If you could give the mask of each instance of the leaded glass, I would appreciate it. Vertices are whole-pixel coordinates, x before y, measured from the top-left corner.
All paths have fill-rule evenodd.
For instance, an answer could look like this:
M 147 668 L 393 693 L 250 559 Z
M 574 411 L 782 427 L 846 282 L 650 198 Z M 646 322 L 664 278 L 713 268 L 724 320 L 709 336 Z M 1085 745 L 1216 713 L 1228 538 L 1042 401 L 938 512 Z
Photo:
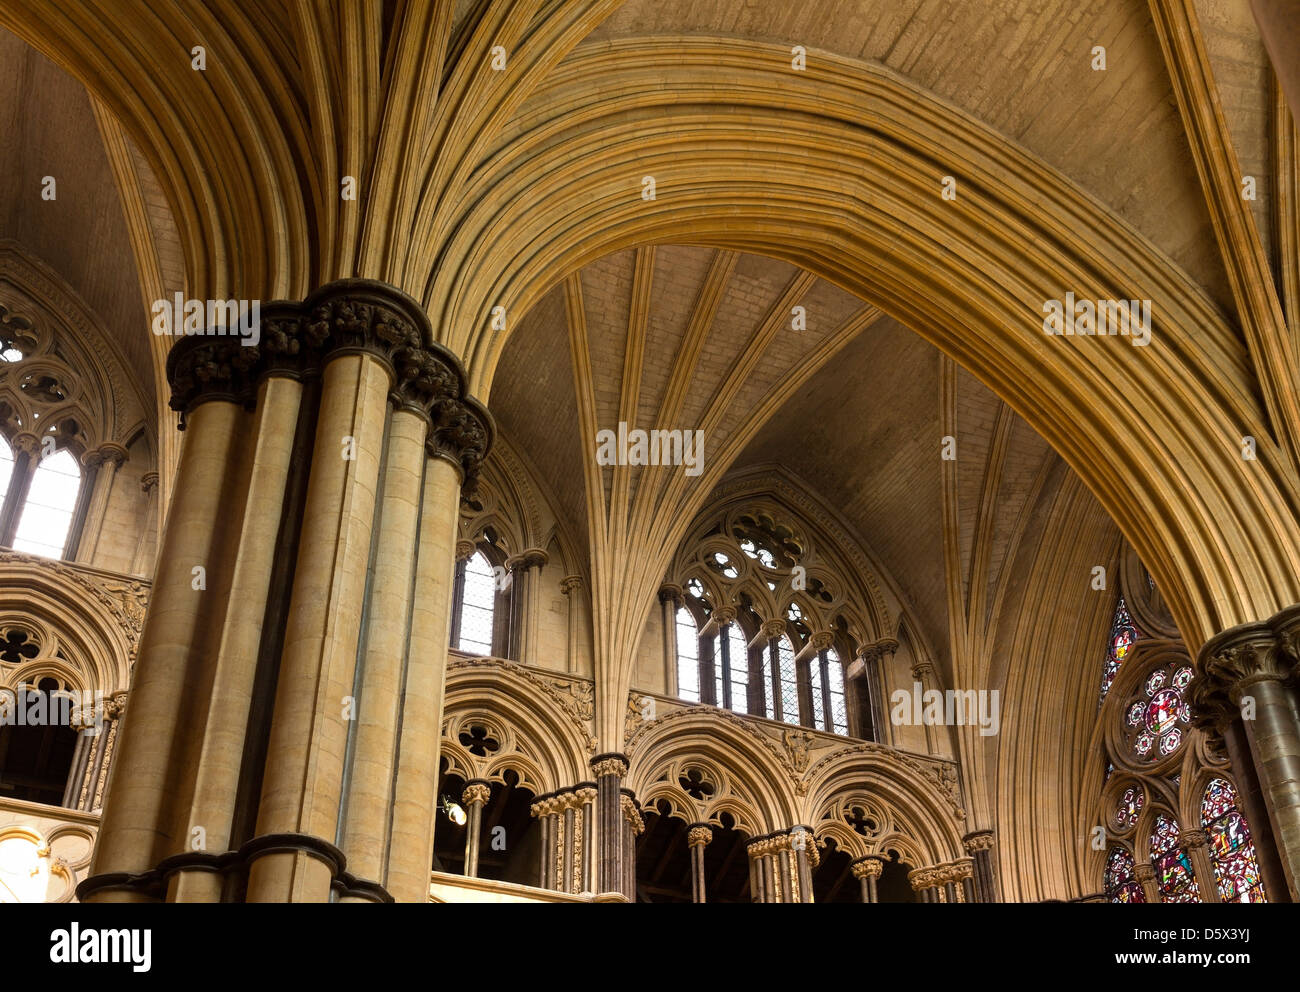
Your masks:
M 1141 725 L 1145 712 L 1145 705 L 1140 701 L 1132 703 L 1128 711 L 1127 722 L 1129 726 L 1136 727 Z
M 733 711 L 744 714 L 749 712 L 748 694 L 749 676 L 748 646 L 743 632 L 738 623 L 734 622 L 728 625 L 727 638 L 728 662 L 730 678 L 730 707 Z
M 481 551 L 476 551 L 465 563 L 457 649 L 471 653 L 487 655 L 492 654 L 496 582 L 494 570 L 486 557 Z
M 1237 797 L 1234 787 L 1225 779 L 1217 778 L 1208 783 L 1201 805 L 1201 820 L 1209 839 L 1209 851 L 1217 885 L 1222 899 L 1231 902 L 1266 902 L 1256 854 L 1247 821 L 1237 808 Z
M 678 683 L 678 697 L 689 701 L 698 702 L 700 698 L 699 687 L 699 639 L 694 620 L 689 610 L 684 607 L 678 607 L 676 614 Z
M 1167 666 L 1158 668 L 1146 677 L 1136 699 L 1130 701 L 1125 710 L 1124 725 L 1134 753 L 1145 761 L 1155 761 L 1175 754 L 1186 739 L 1185 730 L 1179 729 L 1178 724 L 1188 725 L 1190 721 L 1190 708 L 1183 694 L 1183 687 L 1190 682 L 1190 667 L 1183 665 L 1174 670 Z
M 1178 671 L 1174 674 L 1172 683 L 1173 687 L 1179 690 L 1185 690 L 1190 683 L 1193 677 L 1193 669 L 1187 665 L 1178 669 Z
M 62 558 L 76 507 L 81 479 L 80 466 L 70 450 L 64 449 L 41 459 L 31 479 L 13 544 L 15 550 L 52 558 Z
M 1105 698 L 1118 672 L 1120 666 L 1129 655 L 1139 635 L 1131 620 L 1122 597 L 1118 601 L 1112 623 L 1108 655 L 1104 665 L 1100 695 L 1101 701 Z
M 1115 817 L 1116 825 L 1123 830 L 1129 829 L 1135 824 L 1144 802 L 1144 794 L 1141 788 L 1134 786 L 1129 786 L 1122 795 L 1116 808 Z
M 778 673 L 781 697 L 781 721 L 796 725 L 800 723 L 799 710 L 797 676 L 794 651 L 788 637 L 783 635 L 778 643 Z
M 835 649 L 831 648 L 827 652 L 827 691 L 829 695 L 832 721 L 832 730 L 836 733 L 845 735 L 849 733 L 844 683 L 843 665 Z
M 819 655 L 812 658 L 809 663 L 812 701 L 813 711 L 812 716 L 815 729 L 826 731 L 825 718 L 825 712 L 821 666 L 823 658 Z
M 1134 857 L 1122 847 L 1116 846 L 1110 849 L 1104 871 L 1104 888 L 1107 896 L 1112 903 L 1144 903 L 1145 897 L 1142 888 L 1135 878 Z
M 1199 892 L 1188 855 L 1179 845 L 1180 828 L 1175 820 L 1162 814 L 1157 817 L 1150 843 L 1151 862 L 1156 872 L 1156 879 L 1161 895 L 1161 902 L 1180 903 L 1200 902 Z

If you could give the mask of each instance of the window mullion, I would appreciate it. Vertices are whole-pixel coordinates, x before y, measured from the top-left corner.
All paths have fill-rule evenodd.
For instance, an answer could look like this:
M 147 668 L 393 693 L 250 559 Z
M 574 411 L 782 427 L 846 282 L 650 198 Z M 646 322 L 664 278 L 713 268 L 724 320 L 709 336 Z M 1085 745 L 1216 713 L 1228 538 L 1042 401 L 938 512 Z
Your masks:
M 17 526 L 26 501 L 34 469 L 31 453 L 18 449 L 14 454 L 14 468 L 4 506 L 0 513 L 0 545 L 7 547 L 13 546 Z

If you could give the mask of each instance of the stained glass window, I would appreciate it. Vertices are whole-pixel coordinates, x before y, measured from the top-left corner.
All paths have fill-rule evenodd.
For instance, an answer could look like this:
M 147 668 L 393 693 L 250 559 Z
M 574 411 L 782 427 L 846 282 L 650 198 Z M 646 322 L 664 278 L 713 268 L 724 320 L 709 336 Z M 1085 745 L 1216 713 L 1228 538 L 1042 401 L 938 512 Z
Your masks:
M 1190 708 L 1182 692 L 1191 682 L 1193 672 L 1189 665 L 1184 664 L 1173 668 L 1168 667 L 1156 669 L 1144 681 L 1137 696 L 1129 702 L 1124 714 L 1124 728 L 1134 754 L 1141 761 L 1154 762 L 1175 753 L 1182 743 L 1191 719 Z
M 496 590 L 496 578 L 493 567 L 482 551 L 476 551 L 465 563 L 461 606 L 459 617 L 459 634 L 457 646 L 459 650 L 476 654 L 491 655 L 493 650 L 493 633 Z
M 1123 662 L 1131 653 L 1133 647 L 1140 635 L 1133 625 L 1122 596 L 1119 601 L 1113 618 L 1109 641 L 1108 653 L 1104 667 L 1100 695 L 1101 701 L 1105 698 Z
M 1237 807 L 1237 795 L 1233 786 L 1226 779 L 1216 778 L 1209 783 L 1201 803 L 1201 822 L 1208 835 L 1210 856 L 1221 898 L 1227 902 L 1265 902 L 1265 895 L 1255 850 L 1247 822 Z
M 15 550 L 57 559 L 63 556 L 77 503 L 81 480 L 81 471 L 77 460 L 69 450 L 64 449 L 41 459 L 32 475 L 13 543 Z
M 676 624 L 678 680 L 678 696 L 683 699 L 698 702 L 700 698 L 699 675 L 699 636 L 693 617 L 687 608 L 679 607 L 676 612 Z
M 1145 896 L 1141 886 L 1136 880 L 1134 858 L 1129 851 L 1117 845 L 1112 847 L 1108 853 L 1104 874 L 1104 888 L 1109 901 L 1113 903 L 1145 903 Z
M 766 714 L 768 718 L 794 724 L 800 724 L 797 675 L 794 650 L 787 635 L 783 635 L 776 643 L 775 656 L 771 658 L 773 692 L 766 701 Z
M 1199 892 L 1190 860 L 1186 852 L 1179 844 L 1180 829 L 1176 821 L 1167 815 L 1161 814 L 1157 818 L 1150 842 L 1151 861 L 1156 873 L 1156 881 L 1163 903 L 1194 903 L 1200 901 Z
M 1144 792 L 1139 786 L 1130 786 L 1125 791 L 1118 802 L 1114 818 L 1116 826 L 1122 830 L 1126 830 L 1134 826 L 1144 803 Z

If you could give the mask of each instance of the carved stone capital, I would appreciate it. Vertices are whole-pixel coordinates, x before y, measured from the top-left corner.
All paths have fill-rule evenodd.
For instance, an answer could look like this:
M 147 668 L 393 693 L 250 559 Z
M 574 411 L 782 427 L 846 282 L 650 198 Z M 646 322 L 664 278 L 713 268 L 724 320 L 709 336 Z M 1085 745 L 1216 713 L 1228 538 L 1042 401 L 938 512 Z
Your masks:
M 560 587 L 562 593 L 567 596 L 571 594 L 576 590 L 581 589 L 584 583 L 584 578 L 580 575 L 571 575 L 565 577 L 561 580 Z
M 1208 845 L 1208 833 L 1202 829 L 1188 829 L 1181 832 L 1179 836 L 1179 843 L 1182 847 L 1190 849 L 1197 847 L 1204 847 Z
M 880 652 L 882 656 L 892 658 L 900 646 L 898 641 L 893 638 L 886 637 L 877 641 L 875 645 Z
M 666 583 L 661 585 L 658 591 L 658 599 L 660 603 L 666 603 L 670 602 L 676 607 L 680 607 L 684 599 L 684 591 L 681 586 L 670 583 Z
M 121 465 L 128 459 L 128 451 L 126 447 L 116 442 L 108 441 L 93 450 L 86 452 L 81 459 L 82 464 L 87 467 L 94 467 L 104 464 L 110 464 L 116 467 Z
M 819 653 L 827 650 L 832 647 L 834 640 L 834 634 L 829 631 L 822 631 L 811 634 L 810 642 L 815 651 Z
M 458 562 L 466 560 L 473 556 L 477 548 L 476 544 L 472 541 L 466 540 L 461 540 L 456 543 L 455 555 Z
M 633 799 L 623 794 L 620 798 L 620 807 L 623 817 L 632 827 L 634 834 L 639 835 L 644 831 L 645 825 Z
M 589 787 L 583 787 L 576 790 L 574 794 L 581 804 L 586 804 L 594 802 L 597 797 L 597 789 Z
M 786 623 L 785 619 L 775 618 L 764 621 L 762 625 L 762 632 L 763 636 L 769 639 L 779 638 L 786 633 Z
M 693 848 L 706 846 L 712 839 L 713 833 L 709 826 L 702 824 L 696 824 L 689 829 L 687 838 L 689 847 Z
M 467 785 L 462 794 L 462 801 L 466 806 L 479 805 L 485 805 L 490 797 L 490 787 L 485 783 L 478 782 Z
M 512 573 L 526 572 L 531 569 L 544 567 L 549 561 L 549 556 L 543 549 L 529 549 L 517 555 L 508 558 L 505 564 L 508 571 Z
M 1194 717 L 1194 725 L 1209 729 L 1220 729 L 1227 726 L 1239 713 L 1240 700 L 1250 687 L 1263 681 L 1281 681 L 1287 677 L 1288 662 L 1280 636 L 1268 623 L 1253 623 L 1233 628 L 1207 641 L 1201 650 L 1197 666 L 1197 673 L 1188 689 L 1188 697 Z
M 593 773 L 597 779 L 609 775 L 613 775 L 620 778 L 626 774 L 629 766 L 628 759 L 624 755 L 616 753 L 608 753 L 599 755 L 593 757 L 590 762 Z
M 1134 875 L 1136 880 L 1140 883 L 1154 883 L 1156 876 L 1155 868 L 1149 862 L 1137 862 L 1134 867 Z
M 913 679 L 927 685 L 931 683 L 934 677 L 934 669 L 933 665 L 925 661 L 916 661 L 911 668 L 911 674 Z
M 140 482 L 141 489 L 144 493 L 149 494 L 153 492 L 157 487 L 159 483 L 159 473 L 154 470 L 143 475 Z
M 735 621 L 737 613 L 735 606 L 723 605 L 716 608 L 711 615 L 713 620 L 715 620 L 719 627 L 727 625 Z
M 877 879 L 881 876 L 884 862 L 879 856 L 872 855 L 856 860 L 849 865 L 854 878 L 858 879 L 867 878 L 873 878 Z
M 963 837 L 963 847 L 968 854 L 973 855 L 981 851 L 991 851 L 994 845 L 994 833 L 991 829 L 972 832 Z

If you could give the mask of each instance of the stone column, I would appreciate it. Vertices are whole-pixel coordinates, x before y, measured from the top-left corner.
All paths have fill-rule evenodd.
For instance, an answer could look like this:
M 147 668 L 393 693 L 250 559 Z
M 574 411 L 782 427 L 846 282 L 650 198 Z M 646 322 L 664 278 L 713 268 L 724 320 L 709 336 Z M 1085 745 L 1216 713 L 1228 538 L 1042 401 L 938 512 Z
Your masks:
M 469 782 L 462 794 L 462 801 L 465 805 L 468 817 L 464 863 L 464 876 L 472 878 L 477 877 L 481 835 L 482 810 L 490 798 L 490 785 L 486 782 L 479 780 Z
M 1186 829 L 1179 836 L 1179 844 L 1187 853 L 1191 862 L 1202 902 L 1207 903 L 1218 903 L 1222 901 L 1209 852 L 1209 838 L 1205 829 Z
M 944 901 L 940 889 L 942 882 L 939 866 L 931 866 L 914 869 L 909 873 L 908 878 L 913 889 L 919 896 L 921 901 L 927 903 L 936 903 Z
M 634 798 L 630 790 L 623 789 L 620 796 L 620 809 L 622 814 L 624 834 L 622 856 L 622 890 L 629 902 L 636 902 L 636 837 L 644 832 L 644 821 L 641 816 Z
M 883 743 L 889 743 L 891 739 L 886 713 L 864 713 L 859 700 L 860 695 L 865 695 L 869 703 L 881 695 L 884 684 L 880 669 L 882 662 L 893 656 L 899 646 L 897 640 L 886 638 L 873 643 L 861 645 L 857 650 L 855 661 L 846 668 L 846 689 L 854 689 L 846 693 L 850 706 L 851 730 L 856 736 L 865 737 L 868 723 L 872 729 L 874 739 Z M 859 691 L 854 683 L 864 686 L 865 692 Z
M 595 879 L 595 828 L 594 824 L 597 795 L 597 789 L 590 783 L 581 783 L 575 794 L 581 804 L 580 824 L 581 828 L 581 873 L 579 891 L 585 893 L 594 893 Z
M 912 665 L 911 673 L 914 680 L 914 688 L 923 694 L 931 689 L 938 689 L 936 675 L 933 667 L 929 662 L 919 661 Z M 940 741 L 942 729 L 927 721 L 925 727 L 928 753 L 933 756 L 937 756 L 941 754 Z M 924 694 L 921 699 L 924 705 Z
M 998 901 L 996 878 L 993 867 L 994 832 L 990 830 L 978 830 L 963 836 L 963 846 L 973 862 L 973 878 L 974 900 L 981 903 L 990 903 Z
M 1210 639 L 1199 652 L 1196 676 L 1188 692 L 1195 722 L 1227 738 L 1240 720 L 1268 813 L 1272 833 L 1292 901 L 1300 899 L 1300 707 L 1294 686 L 1300 671 L 1300 606 L 1292 606 L 1273 617 L 1269 622 L 1240 625 Z
M 684 593 L 681 587 L 667 582 L 659 588 L 658 597 L 661 609 L 661 615 L 663 654 L 663 676 L 664 694 L 677 697 L 678 691 L 676 623 L 676 614 L 683 602 Z
M 797 881 L 798 902 L 811 904 L 814 900 L 812 873 L 819 863 L 819 854 L 811 829 L 800 825 L 791 829 L 788 840 L 794 862 L 794 876 Z
M 855 878 L 859 879 L 863 903 L 878 903 L 878 881 L 882 872 L 884 861 L 879 855 L 869 855 L 851 862 L 851 871 Z
M 92 875 L 78 889 L 85 901 L 230 898 L 245 871 L 249 901 L 323 901 L 332 897 L 426 901 L 428 894 L 451 556 L 461 483 L 470 488 L 493 434 L 490 416 L 465 393 L 465 376 L 454 356 L 435 343 L 423 306 L 390 286 L 366 280 L 343 280 L 323 287 L 302 303 L 270 302 L 262 310 L 260 344 L 246 348 L 238 337 L 197 335 L 178 339 L 167 362 L 172 401 L 186 435 L 132 687 L 132 716 L 123 723 Z M 350 873 L 342 846 L 351 844 L 363 878 Z
M 126 706 L 127 692 L 121 691 L 98 703 L 89 712 L 83 707 L 74 714 L 73 729 L 78 731 L 77 751 L 62 804 L 67 808 L 90 812 L 101 808 L 119 725 Z
M 538 888 L 550 888 L 550 867 L 553 862 L 551 854 L 553 844 L 552 833 L 552 822 L 548 814 L 548 807 L 549 796 L 542 796 L 530 806 L 530 815 L 538 821 L 539 835 Z
M 1156 872 L 1154 866 L 1148 862 L 1137 862 L 1134 869 L 1135 877 L 1142 887 L 1146 903 L 1157 903 L 1161 901 L 1158 887 L 1156 881 Z
M 145 505 L 142 517 L 144 521 L 143 534 L 147 534 L 158 530 L 157 515 L 159 511 L 158 506 L 159 473 L 154 470 L 143 475 L 140 482 L 141 490 L 144 495 Z M 152 562 L 146 551 L 147 543 L 143 535 L 137 545 L 130 567 L 130 574 L 135 575 L 145 575 L 151 570 Z
M 692 899 L 694 903 L 706 903 L 706 882 L 704 860 L 705 847 L 709 844 L 712 838 L 712 830 L 707 824 L 697 823 L 691 825 L 688 830 L 688 845 L 691 861 Z
M 82 464 L 94 473 L 92 491 L 80 529 L 81 538 L 76 549 L 75 561 L 85 563 L 93 562 L 99 543 L 109 500 L 118 469 L 127 459 L 129 453 L 123 445 L 112 442 L 106 442 L 81 457 Z
M 624 835 L 621 806 L 621 782 L 628 769 L 628 761 L 624 755 L 617 753 L 607 753 L 592 757 L 591 762 L 597 788 L 596 813 L 596 864 L 597 894 L 607 896 L 606 901 L 624 901 L 623 851 Z M 612 898 L 621 895 L 622 899 Z
M 958 902 L 971 903 L 976 902 L 973 876 L 974 868 L 974 858 L 967 857 L 958 860 L 955 864 L 957 879 L 959 887 L 957 892 Z
M 550 558 L 543 549 L 530 549 L 508 559 L 505 564 L 511 578 L 510 617 L 510 642 L 505 652 L 507 657 L 524 664 L 536 664 L 536 629 L 538 609 L 537 600 L 538 576 Z
M 566 652 L 566 671 L 571 674 L 576 674 L 579 670 L 579 626 L 582 615 L 581 605 L 578 598 L 584 583 L 583 577 L 579 575 L 570 575 L 562 579 L 560 588 L 567 601 Z

